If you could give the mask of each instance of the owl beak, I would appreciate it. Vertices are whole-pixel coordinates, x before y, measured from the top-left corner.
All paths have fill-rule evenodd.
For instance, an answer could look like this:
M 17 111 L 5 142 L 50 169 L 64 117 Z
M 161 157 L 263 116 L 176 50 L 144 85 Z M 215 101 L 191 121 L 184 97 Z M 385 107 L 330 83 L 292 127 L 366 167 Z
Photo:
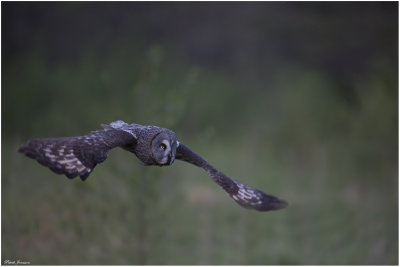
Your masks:
M 169 161 L 168 162 L 170 166 L 174 161 L 175 157 L 171 154 L 173 153 L 171 151 L 168 155 Z

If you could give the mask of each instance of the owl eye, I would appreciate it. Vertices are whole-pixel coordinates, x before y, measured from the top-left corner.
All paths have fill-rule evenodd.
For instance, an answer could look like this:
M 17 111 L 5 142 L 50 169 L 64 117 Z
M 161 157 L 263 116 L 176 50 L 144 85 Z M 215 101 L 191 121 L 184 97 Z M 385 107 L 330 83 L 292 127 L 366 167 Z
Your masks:
M 163 142 L 160 146 L 161 149 L 164 150 L 166 149 L 166 146 Z

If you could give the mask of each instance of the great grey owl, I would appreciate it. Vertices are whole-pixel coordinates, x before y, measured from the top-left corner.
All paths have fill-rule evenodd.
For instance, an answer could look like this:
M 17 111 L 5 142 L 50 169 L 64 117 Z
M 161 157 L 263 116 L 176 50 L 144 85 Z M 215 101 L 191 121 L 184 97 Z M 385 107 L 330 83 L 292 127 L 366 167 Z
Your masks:
M 287 202 L 253 188 L 225 175 L 214 167 L 199 155 L 177 140 L 176 134 L 171 130 L 155 126 L 144 126 L 137 124 L 128 124 L 122 121 L 117 121 L 107 125 L 102 124 L 103 130 L 94 131 L 85 136 L 73 137 L 34 139 L 21 146 L 18 151 L 48 167 L 57 174 L 64 174 L 69 178 L 73 178 L 79 175 L 84 182 L 96 165 L 104 161 L 112 148 L 120 147 L 133 153 L 146 165 L 155 165 L 160 166 L 171 165 L 176 159 L 188 162 L 206 170 L 212 179 L 226 191 L 232 199 L 243 207 L 260 211 L 265 211 L 281 209 L 287 206 Z

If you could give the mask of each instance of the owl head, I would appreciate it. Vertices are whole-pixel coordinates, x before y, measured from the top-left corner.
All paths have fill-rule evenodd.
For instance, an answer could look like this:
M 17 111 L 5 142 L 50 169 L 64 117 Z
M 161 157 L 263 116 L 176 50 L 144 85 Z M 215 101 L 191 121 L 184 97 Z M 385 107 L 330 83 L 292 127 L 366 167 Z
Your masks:
M 177 148 L 178 144 L 176 134 L 172 132 L 164 131 L 156 135 L 153 139 L 151 143 L 151 151 L 153 160 L 159 165 L 170 165 L 174 162 Z

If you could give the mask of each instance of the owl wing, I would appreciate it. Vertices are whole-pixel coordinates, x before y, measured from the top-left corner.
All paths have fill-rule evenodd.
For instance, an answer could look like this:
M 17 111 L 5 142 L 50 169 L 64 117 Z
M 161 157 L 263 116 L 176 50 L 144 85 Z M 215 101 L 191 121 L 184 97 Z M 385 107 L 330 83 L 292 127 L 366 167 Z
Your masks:
M 73 178 L 79 175 L 83 181 L 87 178 L 97 164 L 103 162 L 107 157 L 110 150 L 115 147 L 120 146 L 135 146 L 137 141 L 135 136 L 125 131 L 109 128 L 105 130 L 94 131 L 85 136 L 57 138 L 34 139 L 19 147 L 18 151 L 36 160 L 43 165 L 48 167 L 57 174 L 64 174 L 69 178 Z
M 276 210 L 284 208 L 289 204 L 286 201 L 278 199 L 277 197 L 267 194 L 260 190 L 251 187 L 225 175 L 216 169 L 209 163 L 199 155 L 180 142 L 176 152 L 176 159 L 182 160 L 193 164 L 206 170 L 212 179 L 225 190 L 234 201 L 245 208 L 258 210 L 259 211 L 265 211 Z

